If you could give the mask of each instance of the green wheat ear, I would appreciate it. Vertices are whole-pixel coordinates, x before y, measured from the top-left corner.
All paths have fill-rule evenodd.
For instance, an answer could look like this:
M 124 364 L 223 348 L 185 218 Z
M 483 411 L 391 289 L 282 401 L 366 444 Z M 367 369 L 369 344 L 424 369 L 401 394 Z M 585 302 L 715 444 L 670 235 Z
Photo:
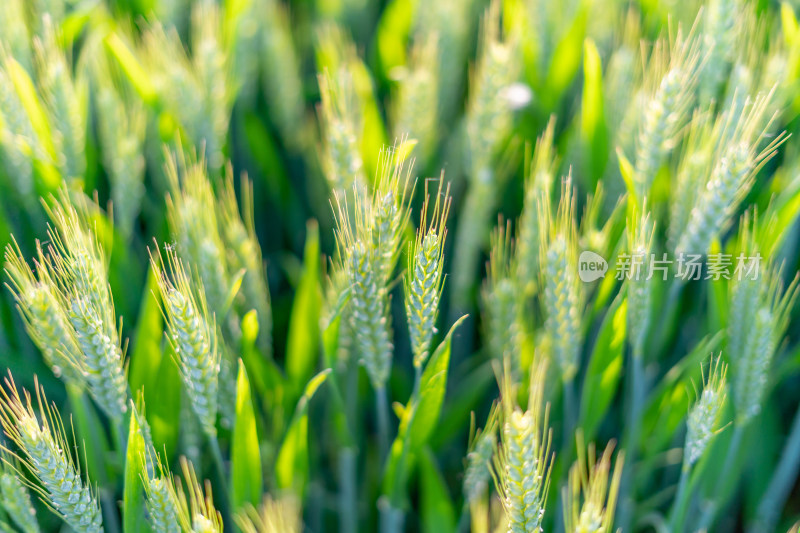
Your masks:
M 569 471 L 568 486 L 563 488 L 565 531 L 569 533 L 609 533 L 613 531 L 614 516 L 624 460 L 624 453 L 618 453 L 612 473 L 612 461 L 613 443 L 609 444 L 598 461 L 594 444 L 590 444 L 587 451 L 585 447 L 582 433 L 579 431 L 576 437 L 577 443 L 578 459 Z
M 497 435 L 500 412 L 499 404 L 495 403 L 491 410 L 483 430 L 472 431 L 466 459 L 467 465 L 464 476 L 463 487 L 464 498 L 471 504 L 478 500 L 488 487 L 492 473 L 492 458 L 497 445 Z M 474 429 L 474 414 L 472 420 L 472 429 Z
M 61 300 L 72 327 L 74 338 L 82 354 L 82 371 L 90 393 L 101 408 L 117 425 L 122 424 L 122 419 L 127 410 L 127 381 L 124 374 L 124 356 L 122 352 L 113 299 L 108 282 L 107 257 L 98 239 L 98 233 L 92 220 L 100 215 L 96 205 L 88 202 L 81 196 L 71 199 L 64 190 L 60 199 L 47 209 L 54 226 L 47 232 L 53 244 L 50 251 L 51 261 L 44 262 L 58 281 Z
M 406 310 L 413 355 L 413 363 L 416 368 L 421 368 L 429 357 L 431 344 L 436 328 L 436 323 L 443 282 L 444 245 L 447 234 L 446 222 L 449 212 L 451 201 L 449 184 L 443 191 L 443 175 L 439 183 L 429 221 L 428 214 L 431 199 L 427 195 L 422 209 L 419 228 L 414 244 L 409 246 L 409 264 L 405 278 Z
M 80 467 L 74 462 L 70 452 L 71 446 L 66 437 L 65 430 L 59 414 L 55 407 L 48 404 L 43 390 L 37 381 L 35 385 L 39 416 L 35 413 L 29 392 L 25 391 L 24 399 L 20 396 L 13 379 L 8 377 L 0 399 L 0 423 L 9 439 L 17 445 L 21 452 L 21 461 L 40 483 L 35 489 L 52 510 L 77 532 L 86 533 L 101 533 L 103 529 L 100 509 L 93 490 L 81 477 Z
M 174 490 L 174 479 L 162 460 L 152 447 L 146 446 L 140 459 L 147 475 L 142 477 L 146 499 L 145 503 L 149 524 L 156 533 L 179 533 L 181 529 L 179 516 L 180 512 L 178 499 Z
M 214 505 L 211 484 L 207 480 L 202 487 L 197 478 L 194 467 L 185 457 L 181 457 L 180 461 L 185 487 L 179 482 L 171 483 L 169 487 L 172 497 L 178 503 L 178 520 L 183 530 L 198 533 L 222 533 L 223 529 L 222 517 Z
M 553 461 L 551 454 L 552 433 L 548 428 L 549 406 L 543 406 L 543 393 L 546 365 L 542 363 L 535 365 L 531 372 L 530 396 L 528 400 L 527 410 L 522 410 L 516 403 L 516 389 L 512 387 L 508 370 L 504 374 L 502 388 L 502 421 L 500 442 L 495 454 L 493 476 L 505 511 L 509 533 L 541 533 Z
M 514 245 L 512 241 L 511 221 L 508 221 L 505 227 L 500 222 L 492 235 L 490 257 L 487 267 L 487 278 L 483 290 L 483 300 L 486 318 L 486 331 L 490 356 L 502 361 L 508 358 L 513 376 L 518 379 L 522 374 L 520 355 L 520 327 L 521 301 L 516 282 L 512 274 L 511 267 L 514 257 Z
M 36 512 L 28 490 L 27 481 L 19 468 L 18 462 L 8 454 L 0 452 L 0 495 L 3 501 L 0 505 L 6 512 L 13 522 L 25 533 L 38 533 L 40 529 L 36 517 Z
M 209 308 L 222 324 L 225 303 L 230 285 L 230 276 L 217 213 L 217 202 L 204 161 L 193 156 L 187 157 L 179 151 L 177 155 L 168 156 L 166 171 L 170 186 L 170 192 L 167 198 L 167 211 L 171 229 L 178 245 L 178 251 L 182 261 L 195 266 L 204 287 Z
M 12 243 L 7 246 L 5 252 L 5 270 L 10 280 L 9 287 L 16 301 L 29 336 L 42 353 L 46 362 L 56 376 L 64 379 L 67 383 L 80 389 L 85 386 L 85 379 L 82 356 L 55 281 L 52 277 L 40 245 L 37 244 L 38 260 L 37 277 L 23 258 L 17 242 L 12 239 Z
M 651 256 L 655 231 L 655 224 L 651 219 L 646 204 L 641 210 L 641 216 L 634 211 L 632 218 L 628 220 L 628 246 L 631 259 L 631 267 L 630 276 L 627 282 L 627 291 L 628 305 L 627 320 L 629 333 L 628 338 L 633 350 L 634 355 L 639 357 L 643 355 L 645 341 L 651 318 L 652 311 L 651 306 L 653 284 L 648 278 L 651 268 Z
M 542 278 L 541 283 L 544 288 L 544 308 L 546 315 L 545 329 L 556 362 L 559 366 L 563 380 L 568 381 L 573 378 L 578 368 L 581 340 L 581 326 L 580 322 L 582 302 L 581 285 L 577 275 L 577 240 L 575 224 L 575 201 L 571 177 L 567 177 L 562 184 L 561 198 L 556 218 L 552 219 L 547 208 L 540 209 L 540 225 L 543 229 L 540 239 L 541 244 Z
M 364 165 L 359 147 L 360 116 L 357 110 L 357 98 L 350 73 L 341 68 L 338 72 L 330 73 L 326 72 L 318 76 L 321 99 L 321 103 L 318 112 L 323 134 L 323 167 L 331 190 L 336 194 L 342 196 L 354 188 L 363 191 L 366 187 L 366 177 L 364 173 Z
M 410 52 L 409 67 L 404 70 L 399 86 L 392 115 L 393 115 L 395 138 L 408 138 L 417 141 L 418 167 L 424 169 L 436 147 L 437 141 L 439 77 L 439 35 L 431 34 L 416 40 Z
M 14 54 L 10 56 L 0 53 L 0 112 L 3 117 L 3 123 L 0 127 L 0 152 L 3 156 L 3 165 L 7 175 L 12 179 L 16 191 L 29 207 L 36 204 L 36 198 L 33 175 L 34 157 L 43 154 L 43 149 L 35 133 L 30 119 L 24 108 L 21 98 L 12 80 L 9 70 L 15 62 L 18 68 L 23 68 L 15 60 L 23 61 L 19 55 Z M 11 11 L 19 0 L 12 0 L 6 14 L 14 20 L 15 15 Z M 23 25 L 0 21 L 0 27 L 18 27 Z M 5 15 L 0 14 L 0 19 Z
M 402 238 L 410 216 L 409 199 L 413 192 L 410 175 L 405 168 L 404 162 L 393 148 L 382 151 L 379 172 L 374 193 L 371 197 L 353 187 L 354 209 L 348 208 L 347 200 L 335 195 L 337 202 L 336 223 L 337 248 L 342 271 L 347 272 L 350 291 L 348 310 L 352 331 L 357 344 L 355 348 L 376 389 L 382 389 L 390 373 L 393 348 L 391 344 L 388 288 L 397 262 Z
M 241 181 L 242 201 L 240 210 L 235 193 L 231 166 L 228 164 L 226 178 L 219 203 L 221 212 L 220 217 L 223 237 L 229 249 L 230 262 L 233 269 L 245 270 L 241 292 L 247 308 L 256 310 L 259 326 L 258 341 L 263 354 L 268 357 L 272 357 L 272 313 L 271 300 L 261 248 L 255 232 L 253 192 L 253 183 L 244 176 Z
M 757 173 L 776 153 L 777 149 L 787 137 L 782 133 L 776 136 L 762 149 L 760 145 L 770 134 L 769 130 L 776 116 L 770 114 L 770 103 L 773 92 L 765 94 L 759 94 L 755 99 L 745 98 L 741 107 L 733 106 L 718 118 L 711 142 L 715 160 L 709 177 L 702 192 L 696 196 L 684 230 L 676 244 L 676 254 L 706 254 L 713 238 L 726 230 L 739 206 L 753 185 Z
M 300 533 L 302 528 L 300 508 L 297 502 L 292 498 L 287 496 L 276 500 L 266 494 L 261 504 L 257 509 L 250 505 L 235 518 L 236 524 L 245 533 Z
M 501 22 L 501 2 L 493 1 L 487 9 L 482 20 L 478 57 L 474 75 L 470 84 L 470 96 L 465 118 L 465 126 L 469 151 L 467 152 L 469 173 L 470 178 L 473 182 L 491 180 L 492 172 L 492 159 L 501 143 L 509 134 L 513 117 L 513 106 L 506 96 L 508 87 L 517 81 L 521 65 L 519 59 L 519 37 L 514 31 L 504 36 Z
M 690 469 L 702 456 L 709 445 L 712 438 L 721 430 L 719 425 L 727 398 L 726 384 L 727 366 L 721 361 L 721 357 L 717 357 L 716 362 L 712 356 L 707 376 L 703 375 L 703 388 L 696 401 L 690 410 L 687 421 L 687 432 L 685 442 L 683 468 Z
M 93 52 L 92 80 L 96 88 L 95 102 L 97 107 L 96 121 L 99 132 L 98 140 L 102 149 L 102 162 L 110 183 L 115 221 L 121 233 L 130 240 L 134 230 L 134 226 L 145 192 L 144 180 L 145 166 L 145 158 L 143 152 L 147 121 L 147 117 L 143 104 L 113 81 L 113 66 L 102 51 L 98 50 Z
M 657 42 L 649 60 L 648 71 L 645 77 L 645 85 L 648 96 L 637 140 L 634 164 L 636 192 L 640 199 L 648 195 L 650 187 L 659 168 L 678 141 L 681 133 L 690 116 L 699 71 L 703 63 L 698 40 L 692 31 L 686 36 L 680 29 L 672 46 L 663 38 Z
M 193 283 L 182 262 L 173 249 L 167 249 L 165 263 L 160 253 L 155 257 L 151 254 L 151 263 L 158 280 L 159 291 L 167 324 L 167 336 L 173 348 L 183 381 L 194 412 L 200 421 L 205 433 L 211 436 L 216 436 L 216 426 L 220 365 L 220 353 L 217 346 L 217 338 L 213 317 L 208 310 L 202 283 Z
M 541 218 L 539 214 L 542 209 L 549 209 L 551 191 L 558 163 L 554 143 L 555 117 L 551 117 L 544 132 L 537 140 L 532 163 L 526 176 L 524 203 L 520 219 L 516 241 L 515 276 L 520 289 L 527 295 L 535 293 L 539 284 L 540 248 L 540 239 L 542 231 L 546 229 L 540 226 Z

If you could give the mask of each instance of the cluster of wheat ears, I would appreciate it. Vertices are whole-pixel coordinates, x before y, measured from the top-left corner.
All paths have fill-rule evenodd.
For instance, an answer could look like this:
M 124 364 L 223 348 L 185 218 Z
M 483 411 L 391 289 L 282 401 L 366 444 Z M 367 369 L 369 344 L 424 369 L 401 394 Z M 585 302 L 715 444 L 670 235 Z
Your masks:
M 330 1 L 230 0 L 3 0 L 0 10 L 0 232 L 6 288 L 0 300 L 0 531 L 185 532 L 456 532 L 785 531 L 800 519 L 796 488 L 800 466 L 800 350 L 793 330 L 800 255 L 800 147 L 791 135 L 800 112 L 800 27 L 791 4 L 746 0 L 567 0 Z M 587 250 L 607 260 L 605 276 L 584 282 L 578 257 Z M 701 261 L 696 276 L 687 276 L 682 261 L 690 255 Z

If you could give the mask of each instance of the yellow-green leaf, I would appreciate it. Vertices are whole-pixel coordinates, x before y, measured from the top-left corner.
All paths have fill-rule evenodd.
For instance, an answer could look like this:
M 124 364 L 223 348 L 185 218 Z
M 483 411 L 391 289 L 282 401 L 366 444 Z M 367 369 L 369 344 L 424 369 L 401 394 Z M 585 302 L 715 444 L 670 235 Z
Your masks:
M 103 42 L 111 54 L 117 61 L 141 99 L 150 106 L 155 106 L 158 100 L 158 96 L 146 70 L 142 66 L 123 40 L 118 34 L 112 31 L 104 38 Z
M 297 287 L 292 307 L 287 343 L 286 360 L 286 373 L 297 395 L 310 378 L 319 359 L 320 339 L 320 310 L 322 303 L 319 275 L 320 265 L 319 227 L 315 221 L 308 221 L 307 228 L 303 272 Z
M 419 467 L 421 491 L 421 507 L 422 529 L 423 533 L 451 533 L 455 531 L 456 522 L 454 506 L 449 494 L 447 485 L 436 463 L 436 457 L 427 447 L 420 455 Z
M 238 511 L 247 504 L 257 506 L 261 498 L 263 481 L 262 474 L 262 468 L 256 424 L 250 386 L 245 366 L 240 359 L 237 381 L 236 410 L 231 445 L 231 501 L 234 512 Z
M 161 345 L 163 334 L 163 317 L 159 307 L 157 279 L 153 269 L 148 269 L 146 285 L 142 297 L 135 333 L 133 337 L 128 376 L 131 391 L 138 391 L 143 390 L 145 397 L 145 404 L 155 403 L 158 393 L 157 386 L 158 372 L 161 365 L 162 354 Z
M 598 180 L 602 177 L 608 157 L 608 143 L 604 112 L 603 78 L 600 56 L 594 41 L 588 38 L 584 41 L 584 77 L 581 108 L 581 129 L 582 139 L 589 152 L 589 160 L 591 164 L 592 185 L 594 189 Z
M 123 509 L 124 533 L 149 532 L 145 518 L 143 476 L 147 474 L 143 470 L 143 462 L 142 457 L 145 452 L 145 442 L 141 433 L 134 407 L 131 411 L 128 438 L 124 477 Z
M 584 381 L 581 405 L 580 425 L 583 429 L 588 441 L 592 439 L 598 426 L 602 421 L 616 393 L 623 366 L 626 335 L 627 305 L 627 300 L 618 298 L 609 309 L 603 321 L 593 349 Z
M 311 379 L 305 388 L 305 392 L 298 402 L 294 416 L 279 451 L 275 465 L 275 477 L 278 488 L 285 490 L 292 490 L 296 496 L 302 499 L 308 479 L 309 460 L 308 455 L 308 403 L 318 389 L 325 381 L 330 373 L 330 369 L 326 369 Z

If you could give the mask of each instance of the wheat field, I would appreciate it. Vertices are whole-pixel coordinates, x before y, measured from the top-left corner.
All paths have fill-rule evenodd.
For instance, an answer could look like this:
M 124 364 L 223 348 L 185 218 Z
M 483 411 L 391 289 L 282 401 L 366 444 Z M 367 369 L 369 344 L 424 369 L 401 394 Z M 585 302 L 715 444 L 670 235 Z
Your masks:
M 792 0 L 305 0 L 3 0 L 0 10 L 0 247 L 3 251 L 0 313 L 0 531 L 325 533 L 443 533 L 784 532 L 800 528 L 800 140 L 800 4 Z

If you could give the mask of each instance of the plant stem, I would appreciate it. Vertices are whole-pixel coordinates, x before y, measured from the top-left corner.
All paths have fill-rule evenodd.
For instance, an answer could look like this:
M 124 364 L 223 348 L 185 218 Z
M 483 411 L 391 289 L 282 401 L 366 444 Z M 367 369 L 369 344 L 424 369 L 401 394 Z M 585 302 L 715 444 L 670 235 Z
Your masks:
M 102 489 L 100 498 L 101 506 L 103 510 L 103 523 L 104 531 L 108 533 L 118 533 L 121 531 L 117 514 L 118 510 L 115 502 L 114 493 Z
M 378 501 L 379 515 L 379 529 L 380 533 L 402 533 L 403 529 L 404 517 L 403 511 L 393 506 L 388 497 L 384 496 Z
M 751 533 L 758 533 L 774 531 L 781 510 L 784 506 L 794 484 L 800 467 L 800 408 L 798 408 L 792 423 L 792 427 L 783 449 L 782 455 L 770 481 L 769 485 L 759 504 L 755 522 L 747 529 Z
M 387 390 L 385 385 L 375 389 L 376 395 L 376 409 L 378 433 L 379 456 L 382 465 L 388 456 L 389 446 L 389 407 Z
M 339 519 L 340 531 L 343 533 L 356 533 L 358 529 L 358 513 L 356 487 L 357 473 L 357 453 L 354 447 L 348 447 L 341 450 L 339 458 L 340 482 L 341 483 L 339 497 L 340 506 L 339 513 Z
M 677 491 L 670 514 L 670 531 L 676 532 L 683 531 L 683 516 L 685 512 L 686 503 L 690 494 L 687 490 L 689 475 L 691 469 L 684 463 L 681 472 Z
M 623 470 L 620 488 L 620 526 L 623 531 L 631 530 L 630 525 L 633 518 L 633 510 L 635 498 L 635 466 L 638 445 L 640 441 L 642 408 L 646 398 L 646 388 L 642 349 L 640 345 L 633 348 L 631 355 L 631 371 L 628 376 L 627 384 L 628 392 L 628 407 L 626 422 L 624 445 L 626 459 Z
M 470 528 L 471 533 L 489 533 L 489 523 L 488 500 L 488 491 L 483 491 L 485 492 L 470 505 L 471 529 Z
M 422 369 L 421 365 L 419 366 L 415 366 L 414 370 L 415 374 L 414 388 L 413 389 L 412 398 L 416 398 L 418 397 L 421 384 Z
M 574 377 L 564 381 L 563 388 L 563 438 L 562 449 L 570 449 L 572 445 L 575 411 L 575 396 Z
M 451 323 L 470 311 L 474 305 L 473 290 L 475 275 L 482 249 L 489 235 L 490 217 L 494 207 L 494 193 L 491 180 L 484 182 L 477 178 L 469 181 L 463 210 L 459 219 L 458 230 L 455 241 L 450 306 Z
M 745 427 L 738 423 L 734 427 L 734 432 L 730 443 L 727 452 L 723 467 L 714 492 L 715 498 L 708 503 L 703 510 L 699 524 L 698 530 L 708 530 L 714 522 L 717 512 L 727 498 L 734 474 L 732 470 L 742 439 Z

